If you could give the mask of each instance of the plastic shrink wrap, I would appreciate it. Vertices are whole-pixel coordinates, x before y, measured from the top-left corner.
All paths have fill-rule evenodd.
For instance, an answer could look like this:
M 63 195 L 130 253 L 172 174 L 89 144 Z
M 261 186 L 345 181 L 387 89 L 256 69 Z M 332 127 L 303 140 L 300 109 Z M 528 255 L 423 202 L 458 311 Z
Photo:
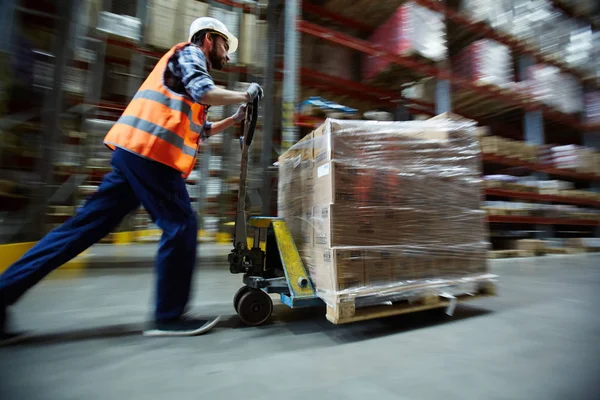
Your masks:
M 332 308 L 349 298 L 378 303 L 383 298 L 400 298 L 417 290 L 442 290 L 449 285 L 463 284 L 474 285 L 491 278 L 487 265 L 487 234 L 480 202 L 481 192 L 480 151 L 473 123 L 437 118 L 426 121 L 394 122 L 344 120 L 327 119 L 320 127 L 302 139 L 279 158 L 278 215 L 286 220 L 303 261 L 321 298 Z

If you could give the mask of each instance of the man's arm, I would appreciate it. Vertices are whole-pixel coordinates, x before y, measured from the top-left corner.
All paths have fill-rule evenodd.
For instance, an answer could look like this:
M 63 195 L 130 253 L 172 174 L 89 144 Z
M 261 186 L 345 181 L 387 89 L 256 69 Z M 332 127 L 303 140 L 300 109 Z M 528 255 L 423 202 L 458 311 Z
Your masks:
M 227 118 L 217 122 L 207 123 L 204 129 L 208 128 L 208 135 L 209 137 L 217 134 L 220 133 L 225 130 L 234 125 L 237 121 L 234 120 L 233 116 Z
M 229 117 L 217 122 L 212 123 L 207 121 L 204 128 L 206 138 L 215 135 L 244 120 L 246 116 L 246 105 L 244 104 L 239 107 L 235 114 Z
M 239 92 L 223 89 L 215 86 L 211 89 L 206 91 L 198 102 L 209 105 L 214 106 L 223 106 L 242 103 L 249 101 L 249 95 L 245 92 Z
M 205 56 L 202 50 L 196 46 L 191 45 L 186 47 L 179 52 L 178 59 L 179 73 L 186 90 L 193 100 L 200 103 L 212 106 L 223 106 L 248 102 L 250 98 L 247 92 L 241 92 L 233 91 L 216 87 L 206 67 L 206 63 Z

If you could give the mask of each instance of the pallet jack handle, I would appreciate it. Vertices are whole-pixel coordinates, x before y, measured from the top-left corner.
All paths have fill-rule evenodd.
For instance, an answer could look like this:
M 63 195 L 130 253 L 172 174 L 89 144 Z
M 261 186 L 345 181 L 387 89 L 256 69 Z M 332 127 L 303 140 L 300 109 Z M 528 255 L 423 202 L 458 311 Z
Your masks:
M 258 97 L 252 102 L 247 104 L 246 111 L 246 117 L 241 123 L 242 136 L 240 138 L 241 145 L 243 146 L 244 142 L 248 148 L 251 144 L 253 139 L 258 116 L 259 101 Z
M 246 109 L 246 118 L 241 122 L 242 134 L 240 138 L 240 143 L 242 151 L 241 160 L 241 166 L 238 196 L 238 202 L 236 212 L 233 241 L 234 248 L 247 248 L 247 238 L 246 215 L 245 210 L 247 185 L 246 180 L 247 176 L 248 158 L 248 152 L 254 136 L 258 115 L 259 101 L 258 96 L 252 103 L 248 103 Z

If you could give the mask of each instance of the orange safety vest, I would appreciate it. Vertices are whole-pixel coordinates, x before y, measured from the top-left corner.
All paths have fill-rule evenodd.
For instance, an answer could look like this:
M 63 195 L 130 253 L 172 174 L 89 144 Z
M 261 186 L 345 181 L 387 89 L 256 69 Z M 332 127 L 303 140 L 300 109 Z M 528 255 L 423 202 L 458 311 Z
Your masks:
M 192 43 L 180 43 L 171 48 L 158 62 L 153 70 L 141 86 L 118 120 L 105 136 L 104 144 L 112 150 L 119 147 L 164 164 L 181 172 L 186 179 L 194 168 L 197 152 L 209 107 L 195 102 L 187 95 L 181 95 L 171 90 L 163 83 L 165 71 L 169 60 L 176 51 Z

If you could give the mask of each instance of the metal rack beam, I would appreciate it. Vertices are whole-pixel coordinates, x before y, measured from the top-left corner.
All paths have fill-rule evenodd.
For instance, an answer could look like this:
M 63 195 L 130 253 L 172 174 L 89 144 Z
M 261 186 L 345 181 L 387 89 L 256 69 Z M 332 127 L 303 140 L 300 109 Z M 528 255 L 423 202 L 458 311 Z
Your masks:
M 546 225 L 563 225 L 586 226 L 600 226 L 600 220 L 573 219 L 563 218 L 532 217 L 532 216 L 500 216 L 487 216 L 487 223 L 500 223 L 523 224 Z
M 590 199 L 553 195 L 548 195 L 510 190 L 490 188 L 486 188 L 483 193 L 488 196 L 493 196 L 510 198 L 515 199 L 528 200 L 540 202 L 548 202 L 564 204 L 580 205 L 600 208 L 600 201 Z

